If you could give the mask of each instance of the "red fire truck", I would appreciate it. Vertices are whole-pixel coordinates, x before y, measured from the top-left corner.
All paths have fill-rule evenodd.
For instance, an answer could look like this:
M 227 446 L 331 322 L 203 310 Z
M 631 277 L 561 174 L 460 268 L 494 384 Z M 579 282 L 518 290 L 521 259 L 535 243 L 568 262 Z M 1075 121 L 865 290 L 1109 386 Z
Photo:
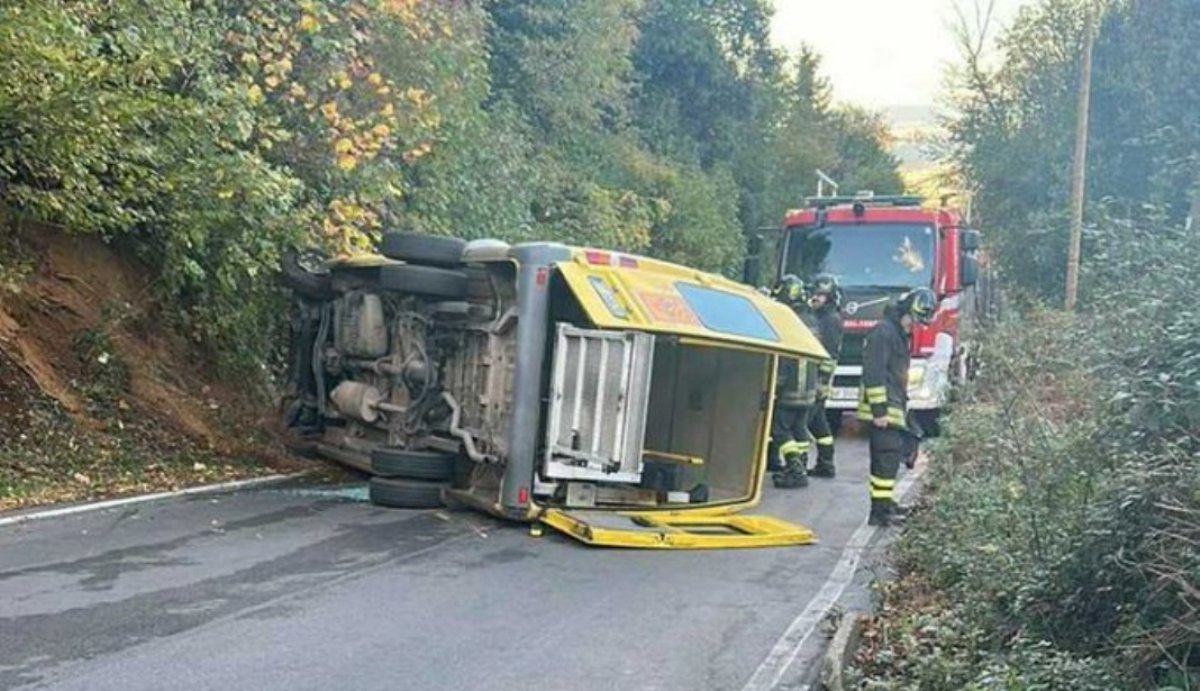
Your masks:
M 928 434 L 936 434 L 938 413 L 946 403 L 951 385 L 967 376 L 970 347 L 963 337 L 963 325 L 981 310 L 982 300 L 975 286 L 980 283 L 979 232 L 968 228 L 959 212 L 946 208 L 927 208 L 920 197 L 862 195 L 850 197 L 815 197 L 806 199 L 804 208 L 788 211 L 783 226 L 773 231 L 777 251 L 772 273 L 775 279 L 790 273 L 807 280 L 821 273 L 836 276 L 844 292 L 845 339 L 827 408 L 836 427 L 843 412 L 856 408 L 862 369 L 862 346 L 865 335 L 881 317 L 888 302 L 914 287 L 930 287 L 940 300 L 934 322 L 915 330 L 912 340 L 912 363 L 909 375 L 910 407 Z

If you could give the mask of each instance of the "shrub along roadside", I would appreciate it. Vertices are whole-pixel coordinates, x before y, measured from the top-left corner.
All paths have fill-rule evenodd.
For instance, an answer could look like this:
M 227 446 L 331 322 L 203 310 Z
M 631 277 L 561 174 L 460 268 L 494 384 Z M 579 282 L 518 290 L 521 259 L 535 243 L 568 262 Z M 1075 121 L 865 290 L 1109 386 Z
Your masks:
M 435 79 L 393 67 L 395 52 L 430 63 L 451 43 L 438 12 L 409 10 L 409 3 L 359 4 L 333 0 L 196 2 L 169 0 L 157 3 L 88 0 L 72 3 L 19 0 L 0 9 L 0 166 L 0 201 L 20 214 L 101 235 L 143 258 L 156 272 L 154 287 L 191 336 L 222 364 L 256 366 L 268 351 L 260 333 L 279 303 L 269 284 L 283 246 L 315 240 L 344 247 L 363 246 L 380 225 L 379 209 L 396 200 L 406 172 L 389 161 L 424 156 L 436 112 L 425 97 Z
M 1194 301 L 1200 289 L 1200 252 L 1195 235 L 1169 228 L 1108 221 L 1092 237 L 1106 257 L 1128 257 L 1128 261 L 1103 263 L 1089 278 L 1089 308 L 1078 316 L 1038 310 L 1000 324 L 983 339 L 980 377 L 946 421 L 946 436 L 936 448 L 928 502 L 898 545 L 904 579 L 884 589 L 884 608 L 857 674 L 867 688 L 926 689 L 1002 689 L 1195 688 L 1200 678 L 1200 315 Z
M 502 0 L 454 3 L 398 0 L 13 0 L 0 7 L 0 210 L 104 237 L 150 266 L 155 296 L 172 324 L 205 348 L 209 361 L 253 371 L 271 358 L 284 297 L 271 283 L 281 252 L 293 244 L 323 244 L 332 250 L 365 250 L 385 228 L 511 240 L 551 239 L 656 255 L 705 269 L 733 273 L 743 254 L 743 231 L 778 221 L 817 167 L 833 172 L 847 188 L 894 192 L 902 186 L 879 117 L 834 108 L 815 53 L 791 60 L 769 40 L 771 5 L 763 0 L 683 0 L 666 4 L 631 0 Z M 19 267 L 0 266 L 0 290 L 20 278 Z

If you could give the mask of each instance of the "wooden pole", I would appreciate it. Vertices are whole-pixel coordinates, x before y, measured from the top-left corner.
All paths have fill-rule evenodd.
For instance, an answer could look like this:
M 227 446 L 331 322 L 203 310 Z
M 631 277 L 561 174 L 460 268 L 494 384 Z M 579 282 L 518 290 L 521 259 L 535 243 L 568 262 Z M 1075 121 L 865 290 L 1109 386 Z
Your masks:
M 1074 310 L 1077 303 L 1083 217 L 1085 201 L 1086 165 L 1090 102 L 1092 62 L 1095 32 L 1095 12 L 1090 7 L 1087 12 L 1084 41 L 1084 50 L 1078 94 L 1076 131 L 1072 178 L 1071 219 L 1065 306 L 1067 310 Z
M 1190 231 L 1194 230 L 1200 230 L 1200 182 L 1198 182 L 1197 187 L 1193 194 L 1192 202 L 1186 224 L 1186 230 Z

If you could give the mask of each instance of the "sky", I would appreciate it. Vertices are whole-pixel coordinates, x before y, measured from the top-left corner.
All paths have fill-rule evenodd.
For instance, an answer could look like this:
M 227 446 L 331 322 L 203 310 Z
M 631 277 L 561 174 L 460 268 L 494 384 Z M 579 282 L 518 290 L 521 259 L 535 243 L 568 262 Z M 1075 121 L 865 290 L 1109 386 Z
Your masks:
M 824 72 L 832 81 L 836 100 L 875 109 L 899 106 L 933 106 L 943 83 L 944 66 L 956 61 L 957 49 L 949 25 L 953 22 L 955 2 L 961 3 L 970 15 L 975 0 L 773 0 L 775 9 L 771 35 L 775 44 L 791 51 L 805 42 L 822 54 Z M 1012 21 L 1017 9 L 1028 0 L 996 0 L 996 16 L 1002 22 Z

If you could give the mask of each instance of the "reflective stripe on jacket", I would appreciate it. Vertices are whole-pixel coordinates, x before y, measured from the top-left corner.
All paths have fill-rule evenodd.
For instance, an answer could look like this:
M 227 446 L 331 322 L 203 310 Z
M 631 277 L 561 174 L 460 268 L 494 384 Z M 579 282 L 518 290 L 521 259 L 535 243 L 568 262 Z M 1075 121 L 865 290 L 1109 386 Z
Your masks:
M 906 428 L 905 415 L 907 407 L 907 380 L 910 361 L 909 350 L 909 336 L 904 330 L 894 309 L 890 308 L 885 313 L 885 317 L 873 327 L 866 337 L 863 353 L 863 372 L 857 414 L 858 419 L 869 421 L 875 418 L 886 417 L 890 427 Z

